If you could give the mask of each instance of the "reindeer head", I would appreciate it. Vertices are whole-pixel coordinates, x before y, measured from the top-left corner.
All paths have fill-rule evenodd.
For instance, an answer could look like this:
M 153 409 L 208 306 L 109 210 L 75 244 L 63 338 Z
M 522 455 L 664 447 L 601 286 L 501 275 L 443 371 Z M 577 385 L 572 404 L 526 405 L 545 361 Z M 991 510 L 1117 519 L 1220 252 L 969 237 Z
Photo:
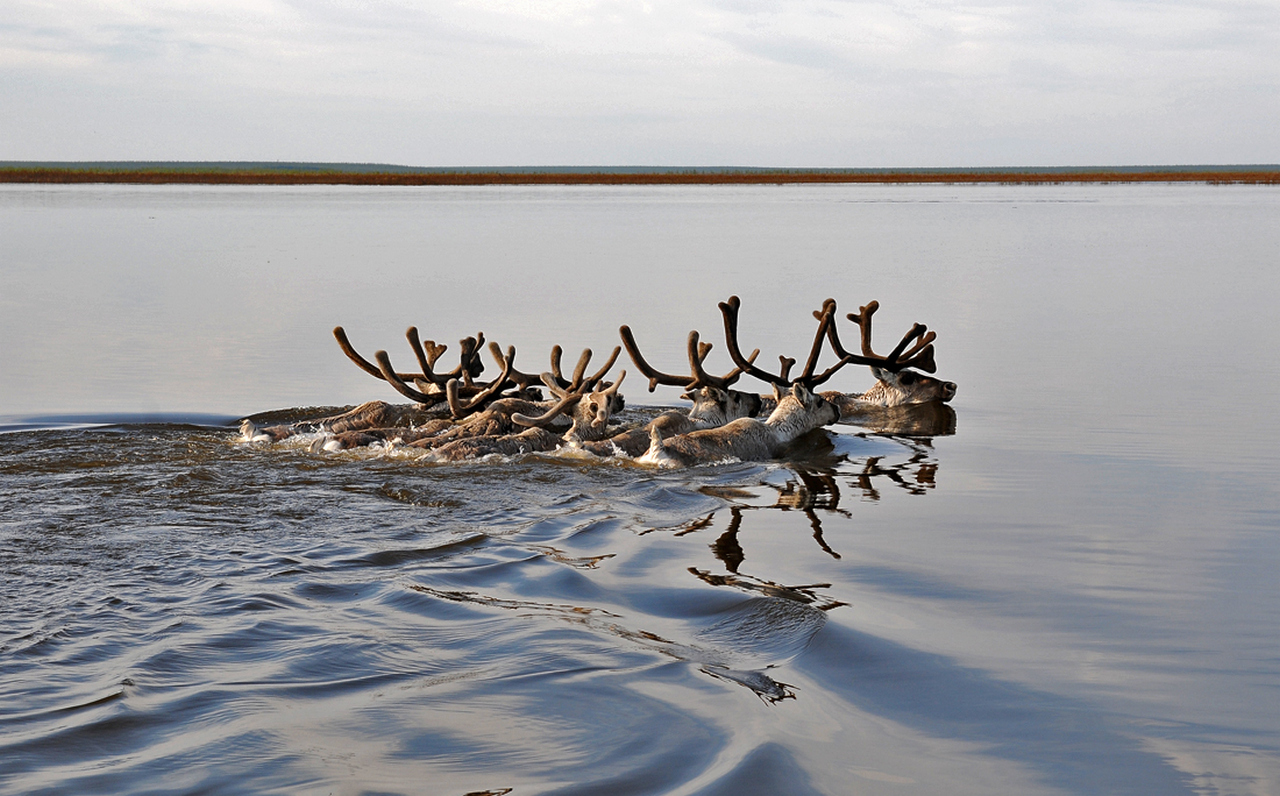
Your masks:
M 837 422 L 841 415 L 840 408 L 814 392 L 802 383 L 796 382 L 787 389 L 775 384 L 775 394 L 779 404 L 765 422 L 771 426 L 788 429 L 794 437 L 813 429 Z
M 888 356 L 876 354 L 872 346 L 872 317 L 880 305 L 875 300 L 861 307 L 859 312 L 846 315 L 859 326 L 861 354 L 850 353 L 841 344 L 835 322 L 835 301 L 828 298 L 821 312 L 814 312 L 820 320 L 819 334 L 825 333 L 832 348 L 840 359 L 836 367 L 849 363 L 868 364 L 878 383 L 866 393 L 852 397 L 859 401 L 885 407 L 948 401 L 956 394 L 956 384 L 921 374 L 915 368 L 931 373 L 936 371 L 932 342 L 937 335 L 921 324 L 914 324 Z
M 564 437 L 571 440 L 592 441 L 603 439 L 611 416 L 622 409 L 624 402 L 618 389 L 627 372 L 622 371 L 617 381 L 585 395 L 576 403 L 571 412 L 572 422 L 569 430 Z
M 617 380 L 611 384 L 601 382 L 599 388 L 589 391 L 590 385 L 578 385 L 573 392 L 560 387 L 549 373 L 544 375 L 544 383 L 559 399 L 556 405 L 541 416 L 536 418 L 517 413 L 512 416 L 512 421 L 526 427 L 545 427 L 562 414 L 570 418 L 571 424 L 563 436 L 569 442 L 595 441 L 605 438 L 610 417 L 622 408 L 623 400 L 618 391 L 627 371 L 622 371 Z
M 709 386 L 703 386 L 688 390 L 681 397 L 694 403 L 689 412 L 689 418 L 699 425 L 718 426 L 742 417 L 757 417 L 763 404 L 758 394 Z
M 955 383 L 928 376 L 909 369 L 894 371 L 872 366 L 871 370 L 877 381 L 876 385 L 861 396 L 861 400 L 883 406 L 898 406 L 931 402 L 948 402 L 955 396 L 957 388 Z

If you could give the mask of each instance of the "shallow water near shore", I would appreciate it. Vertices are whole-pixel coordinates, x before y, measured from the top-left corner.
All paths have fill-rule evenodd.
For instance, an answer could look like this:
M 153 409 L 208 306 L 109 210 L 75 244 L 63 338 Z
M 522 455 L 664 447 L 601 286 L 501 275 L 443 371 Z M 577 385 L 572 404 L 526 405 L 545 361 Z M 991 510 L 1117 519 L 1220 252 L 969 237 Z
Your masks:
M 0 280 L 0 566 L 0 793 L 206 793 L 1265 794 L 1280 791 L 1280 526 L 1275 297 L 1280 294 L 1280 189 L 1253 186 L 1128 185 L 430 189 L 119 186 L 0 186 L 0 232 L 7 244 Z M 807 352 L 816 310 L 829 295 L 847 312 L 877 298 L 877 338 L 887 350 L 915 320 L 937 331 L 938 376 L 957 382 L 954 434 L 906 438 L 843 423 L 814 434 L 790 461 L 660 470 L 560 453 L 435 466 L 393 451 L 312 454 L 304 444 L 249 445 L 238 440 L 237 419 L 264 411 L 288 417 L 397 395 L 347 362 L 329 334 L 340 323 L 363 352 L 384 348 L 407 366 L 406 325 L 446 343 L 480 330 L 538 369 L 552 345 L 607 351 L 626 322 L 656 366 L 680 371 L 689 328 L 716 344 L 713 369 L 727 370 L 716 301 L 742 296 L 742 338 L 770 361 Z M 633 372 L 624 387 L 629 407 L 680 402 L 672 389 L 649 394 Z M 847 368 L 831 387 L 865 390 L 871 377 Z

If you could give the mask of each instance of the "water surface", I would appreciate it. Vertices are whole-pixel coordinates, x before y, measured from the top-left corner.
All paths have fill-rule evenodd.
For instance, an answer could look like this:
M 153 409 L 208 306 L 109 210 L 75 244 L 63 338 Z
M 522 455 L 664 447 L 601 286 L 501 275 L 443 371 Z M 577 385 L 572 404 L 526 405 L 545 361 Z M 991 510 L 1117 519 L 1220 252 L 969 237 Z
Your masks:
M 365 188 L 4 187 L 0 192 L 0 332 L 0 566 L 0 789 L 5 792 L 576 793 L 1271 793 L 1280 790 L 1280 616 L 1274 349 L 1280 190 L 1262 187 L 1155 185 L 409 189 Z M 661 471 L 558 455 L 434 467 L 395 453 L 309 454 L 304 445 L 244 446 L 231 426 L 243 414 L 397 397 L 342 358 L 329 330 L 341 323 L 359 348 L 409 362 L 405 326 L 447 343 L 481 330 L 539 368 L 552 344 L 604 351 L 627 322 L 655 365 L 677 371 L 690 327 L 722 348 L 716 301 L 741 295 L 744 341 L 770 360 L 808 348 L 815 309 L 830 295 L 847 311 L 878 298 L 877 337 L 889 346 L 915 320 L 938 331 L 939 376 L 958 382 L 956 434 L 928 439 L 886 436 L 843 425 L 819 434 L 796 461 Z M 632 374 L 628 404 L 678 403 L 673 390 L 648 394 Z M 870 377 L 849 370 L 836 387 L 863 390 Z

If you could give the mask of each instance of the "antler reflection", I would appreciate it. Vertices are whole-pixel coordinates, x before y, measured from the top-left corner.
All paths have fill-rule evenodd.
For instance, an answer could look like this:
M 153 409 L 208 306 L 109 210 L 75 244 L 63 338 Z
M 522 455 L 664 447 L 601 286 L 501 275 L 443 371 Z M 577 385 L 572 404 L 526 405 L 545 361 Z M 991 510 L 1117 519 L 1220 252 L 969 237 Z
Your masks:
M 899 439 L 911 453 L 905 460 L 893 461 L 884 455 L 870 456 L 860 460 L 847 460 L 856 467 L 837 470 L 791 465 L 788 478 L 781 484 L 764 482 L 760 485 L 775 492 L 773 504 L 748 502 L 759 497 L 755 493 L 743 490 L 708 487 L 702 490 L 729 501 L 727 524 L 709 545 L 714 557 L 722 563 L 727 574 L 717 574 L 691 567 L 689 571 L 705 582 L 719 586 L 729 586 L 810 603 L 823 603 L 823 611 L 844 603 L 821 596 L 814 590 L 825 588 L 830 584 L 788 585 L 746 574 L 742 568 L 749 555 L 742 542 L 742 532 L 749 512 L 773 510 L 802 512 L 808 520 L 814 541 L 823 552 L 837 560 L 843 557 L 827 541 L 823 523 L 833 515 L 852 520 L 853 514 L 841 506 L 844 495 L 841 489 L 854 488 L 859 499 L 866 501 L 880 501 L 886 483 L 912 495 L 923 495 L 936 487 L 938 464 L 928 440 Z M 683 536 L 715 528 L 718 510 L 672 529 L 673 536 Z

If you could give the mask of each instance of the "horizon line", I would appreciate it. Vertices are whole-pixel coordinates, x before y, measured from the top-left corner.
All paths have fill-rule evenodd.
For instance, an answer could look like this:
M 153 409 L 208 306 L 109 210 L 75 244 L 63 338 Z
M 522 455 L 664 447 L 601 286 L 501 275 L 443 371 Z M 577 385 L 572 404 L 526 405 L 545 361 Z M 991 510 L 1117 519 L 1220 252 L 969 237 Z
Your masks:
M 722 173 L 747 172 L 796 173 L 929 173 L 936 172 L 959 173 L 1079 172 L 1151 170 L 1170 171 L 1238 170 L 1259 171 L 1280 170 L 1280 163 L 1101 164 L 1082 166 L 1062 165 L 974 166 L 800 166 L 716 165 L 508 165 L 426 166 L 364 161 L 247 160 L 106 160 L 0 160 L 0 170 L 40 168 L 59 169 L 150 170 L 184 168 L 279 170 L 331 170 L 361 172 L 384 170 L 394 173 Z
M 1186 166 L 831 168 L 728 167 L 722 166 L 684 167 L 631 166 L 419 167 L 379 164 L 261 161 L 0 161 L 0 184 L 222 184 L 440 186 L 533 185 L 852 184 L 993 183 L 1020 184 L 1183 182 L 1218 184 L 1280 184 L 1280 165 L 1202 165 Z

